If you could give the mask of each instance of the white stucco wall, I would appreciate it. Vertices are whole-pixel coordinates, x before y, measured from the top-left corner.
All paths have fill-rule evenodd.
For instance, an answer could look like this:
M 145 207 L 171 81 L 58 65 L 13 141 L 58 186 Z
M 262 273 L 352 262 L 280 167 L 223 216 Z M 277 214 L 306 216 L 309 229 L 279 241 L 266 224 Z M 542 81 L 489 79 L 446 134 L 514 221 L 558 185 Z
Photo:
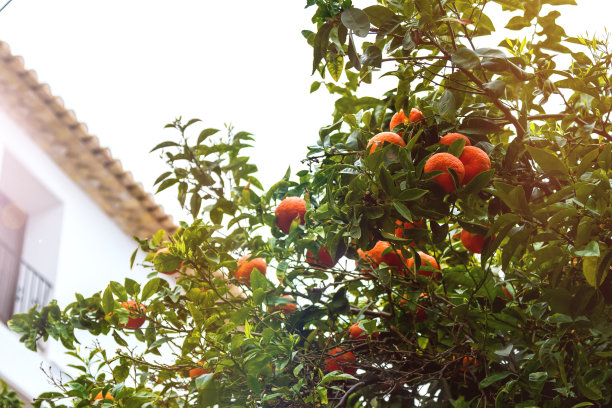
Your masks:
M 147 276 L 145 271 L 129 268 L 129 259 L 136 246 L 136 242 L 116 225 L 5 113 L 0 110 L 0 169 L 8 170 L 0 175 L 1 187 L 8 190 L 7 194 L 28 216 L 22 258 L 52 282 L 53 288 L 52 296 L 63 306 L 73 301 L 75 291 L 87 296 L 104 289 L 110 280 L 122 281 L 126 277 L 141 281 Z M 0 376 L 21 392 L 31 397 L 52 389 L 40 369 L 41 365 L 58 364 L 61 368 L 76 361 L 66 358 L 61 347 L 55 344 L 48 344 L 42 353 L 34 353 L 25 349 L 15 336 L 0 322 Z M 8 158 L 10 166 L 3 165 L 2 158 Z M 22 169 L 29 173 L 23 177 Z M 91 341 L 84 340 L 84 346 Z

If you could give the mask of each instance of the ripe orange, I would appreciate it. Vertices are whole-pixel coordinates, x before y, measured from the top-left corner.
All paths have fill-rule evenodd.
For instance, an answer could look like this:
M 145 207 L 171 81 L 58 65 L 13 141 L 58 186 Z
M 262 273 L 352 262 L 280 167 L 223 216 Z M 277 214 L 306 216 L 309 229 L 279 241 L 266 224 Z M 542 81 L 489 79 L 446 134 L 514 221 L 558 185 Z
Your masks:
M 460 238 L 463 245 L 467 250 L 473 253 L 481 253 L 487 240 L 484 235 L 476 234 L 472 234 L 468 231 L 464 229 L 460 234 Z
M 359 340 L 366 339 L 366 335 L 364 330 L 359 327 L 359 322 L 357 322 L 349 327 L 349 333 L 350 337 L 356 340 Z
M 470 141 L 465 135 L 458 133 L 449 133 L 440 139 L 439 143 L 442 144 L 450 146 L 455 140 L 460 139 L 460 138 L 465 140 L 465 146 L 471 146 L 471 142 Z
M 306 252 L 306 262 L 312 266 L 319 269 L 328 269 L 333 267 L 336 263 L 328 252 L 326 245 L 320 247 L 317 255 L 316 255 L 309 251 Z
M 329 372 L 338 370 L 351 375 L 355 374 L 357 368 L 355 364 L 354 364 L 356 360 L 355 356 L 352 352 L 348 351 L 345 352 L 342 348 L 338 347 L 330 350 L 328 353 L 331 356 L 325 359 L 325 369 Z
M 145 322 L 147 318 L 143 315 L 146 311 L 146 307 L 144 305 L 140 304 L 133 300 L 129 300 L 128 302 L 122 302 L 121 306 L 126 309 L 130 312 L 130 316 L 126 324 L 119 323 L 119 327 L 124 327 L 130 329 L 136 329 L 141 327 Z
M 422 112 L 419 110 L 415 108 L 412 108 L 410 113 L 409 116 L 409 121 L 412 122 L 424 121 L 424 116 Z
M 436 153 L 428 159 L 424 167 L 424 172 L 427 173 L 439 170 L 445 172 L 433 178 L 432 180 L 438 183 L 447 192 L 451 192 L 456 188 L 453 180 L 447 168 L 453 169 L 457 175 L 459 183 L 463 181 L 465 173 L 464 165 L 458 158 L 448 153 Z
M 257 268 L 262 275 L 266 276 L 267 264 L 263 258 L 259 258 L 249 259 L 252 255 L 248 254 L 238 260 L 237 263 L 238 269 L 233 273 L 238 281 L 247 285 L 250 285 L 250 276 L 253 269 Z
M 425 253 L 418 251 L 418 255 L 420 256 L 421 260 L 421 266 L 428 265 L 436 269 L 439 269 L 439 266 L 435 258 Z M 437 280 L 441 278 L 440 272 L 435 272 L 427 270 L 418 270 L 416 274 L 421 275 L 428 277 L 432 277 L 433 274 L 433 279 Z M 406 265 L 411 270 L 414 266 L 414 258 L 412 257 L 407 260 Z
M 400 109 L 400 111 L 395 113 L 392 117 L 390 123 L 389 127 L 391 132 L 397 125 L 402 124 L 407 124 L 409 120 L 407 116 L 404 113 L 403 109 Z
M 286 303 L 274 306 L 270 309 L 271 312 L 279 310 L 283 312 L 285 314 L 291 314 L 297 310 L 298 306 L 293 297 L 289 295 L 281 295 L 279 296 L 287 299 L 291 301 Z
M 164 247 L 156 251 L 153 258 L 155 260 L 159 254 L 170 254 L 170 250 L 169 249 Z M 183 267 L 184 263 L 182 261 L 177 269 L 178 270 L 170 271 L 163 271 L 165 272 L 159 271 L 159 272 L 167 275 L 171 275 L 175 273 L 180 271 Z
M 390 243 L 385 241 L 378 241 L 373 248 L 368 251 L 363 251 L 359 248 L 358 251 L 359 257 L 369 262 L 374 267 L 378 267 L 382 262 L 392 267 L 397 268 L 401 271 L 404 267 L 403 258 L 399 251 L 392 251 L 384 255 L 382 254 L 387 248 L 391 247 Z M 368 275 L 369 270 L 362 270 L 363 275 Z
M 208 370 L 203 368 L 195 368 L 190 370 L 189 371 L 189 377 L 191 378 L 198 377 L 204 374 L 209 374 L 212 372 Z M 198 362 L 198 365 L 203 366 L 204 364 L 204 362 Z
M 404 238 L 404 230 L 416 228 L 414 227 L 423 227 L 423 223 L 422 220 L 417 221 L 413 223 L 409 222 L 403 222 L 399 220 L 396 220 L 395 236 L 399 238 Z M 413 242 L 408 245 L 410 246 L 414 246 L 417 245 Z
M 369 140 L 367 147 L 370 147 L 369 152 L 371 154 L 380 146 L 382 146 L 385 142 L 394 144 L 403 147 L 407 145 L 399 134 L 391 132 L 381 132 L 376 135 Z
M 94 401 L 105 399 L 108 400 L 114 400 L 113 396 L 112 396 L 108 391 L 104 397 L 103 396 L 102 391 L 101 391 L 95 396 Z
M 287 197 L 278 205 L 275 211 L 276 219 L 276 225 L 284 232 L 288 234 L 293 220 L 299 217 L 302 225 L 304 224 L 304 217 L 306 210 L 305 200 L 299 197 Z
M 393 115 L 390 122 L 390 131 L 392 131 L 397 125 L 401 124 L 405 124 L 417 122 L 423 120 L 424 116 L 420 110 L 412 108 L 410 112 L 408 118 L 404 113 L 403 109 Z M 403 133 L 397 133 L 400 135 Z
M 469 183 L 475 176 L 483 172 L 491 169 L 491 163 L 487 154 L 482 150 L 473 146 L 465 146 L 459 159 L 462 163 L 464 167 L 465 173 L 462 183 L 465 184 Z

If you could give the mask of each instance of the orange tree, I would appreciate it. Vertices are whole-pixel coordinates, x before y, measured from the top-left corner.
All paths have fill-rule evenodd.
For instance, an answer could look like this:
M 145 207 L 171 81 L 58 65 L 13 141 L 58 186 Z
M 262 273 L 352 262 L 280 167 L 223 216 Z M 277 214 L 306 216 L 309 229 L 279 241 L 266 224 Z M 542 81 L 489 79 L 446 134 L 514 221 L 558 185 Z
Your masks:
M 286 175 L 267 191 L 257 182 L 256 169 L 242 151 L 253 139 L 249 133 L 229 131 L 221 138 L 215 129 L 196 130 L 198 120 L 171 123 L 178 137 L 155 147 L 164 151 L 171 170 L 159 177 L 159 189 L 178 188 L 178 199 L 195 218 L 173 234 L 137 240 L 152 272 L 145 284 L 139 276 L 116 282 L 91 297 L 80 296 L 63 311 L 55 303 L 13 318 L 9 325 L 32 350 L 39 339 L 58 338 L 71 351 L 76 345 L 75 330 L 112 335 L 118 345 L 117 351 L 98 348 L 74 353 L 80 373 L 39 398 L 35 405 L 84 407 L 94 403 L 108 407 L 329 407 L 577 407 L 611 405 L 612 218 L 611 195 L 611 54 L 605 39 L 569 37 L 556 21 L 559 5 L 575 4 L 573 0 L 449 0 L 381 1 L 363 9 L 354 8 L 349 0 L 307 0 L 314 10 L 313 30 L 302 32 L 314 51 L 313 72 L 321 77 L 312 85 L 338 95 L 331 124 L 322 128 L 305 161 L 309 169 Z M 357 88 L 381 75 L 392 77 L 397 84 L 379 98 L 359 96 Z M 504 10 L 496 18 L 518 34 L 493 45 L 494 23 L 487 13 L 492 5 Z M 159 278 L 158 273 L 179 275 L 176 285 Z

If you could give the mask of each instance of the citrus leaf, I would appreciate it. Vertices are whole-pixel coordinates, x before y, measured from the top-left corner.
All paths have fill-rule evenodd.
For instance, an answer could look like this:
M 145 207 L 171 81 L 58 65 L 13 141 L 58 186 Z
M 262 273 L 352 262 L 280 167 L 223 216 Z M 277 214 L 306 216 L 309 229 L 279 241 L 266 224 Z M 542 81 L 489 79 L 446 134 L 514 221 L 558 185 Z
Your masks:
M 480 388 L 485 388 L 497 382 L 506 378 L 513 374 L 510 372 L 499 372 L 501 373 L 496 373 L 489 376 L 482 380 L 479 384 Z
M 326 58 L 327 64 L 327 69 L 330 74 L 332 78 L 336 83 L 340 79 L 343 69 L 344 63 L 344 59 L 342 55 L 337 53 L 333 53 L 329 52 Z
M 567 168 L 561 160 L 550 151 L 545 149 L 538 148 L 527 145 L 525 147 L 532 157 L 538 164 L 544 172 L 549 173 L 553 175 L 562 175 L 567 176 L 569 173 Z
M 360 37 L 365 37 L 368 35 L 370 27 L 370 21 L 367 14 L 363 10 L 356 8 L 351 8 L 342 12 L 341 16 L 341 20 L 344 25 L 349 29 L 353 30 L 354 34 Z
M 451 54 L 451 59 L 454 64 L 459 67 L 465 69 L 471 70 L 476 69 L 481 67 L 480 60 L 477 54 L 472 50 L 464 47 L 459 49 Z
M 102 305 L 103 311 L 107 314 L 112 313 L 114 309 L 114 301 L 111 289 L 109 284 L 105 290 L 103 294 L 102 301 Z

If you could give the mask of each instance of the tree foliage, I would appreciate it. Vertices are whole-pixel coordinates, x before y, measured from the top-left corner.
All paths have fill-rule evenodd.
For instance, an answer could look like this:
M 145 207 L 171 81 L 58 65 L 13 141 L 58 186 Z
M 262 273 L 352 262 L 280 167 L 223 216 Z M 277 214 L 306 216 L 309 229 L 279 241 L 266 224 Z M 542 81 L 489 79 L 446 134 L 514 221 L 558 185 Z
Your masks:
M 9 389 L 7 385 L 4 381 L 0 380 L 0 408 L 19 408 L 23 406 L 23 402 L 19 398 L 16 392 Z
M 40 397 L 35 406 L 88 406 L 99 391 L 113 395 L 100 406 L 139 407 L 325 407 L 579 407 L 612 405 L 611 359 L 612 247 L 611 55 L 606 38 L 569 37 L 557 22 L 559 6 L 575 4 L 573 0 L 406 0 L 386 0 L 359 10 L 348 0 L 310 0 L 314 28 L 302 33 L 313 49 L 314 91 L 322 87 L 337 95 L 331 124 L 321 128 L 317 144 L 309 147 L 306 170 L 288 174 L 266 191 L 256 178 L 256 168 L 243 151 L 254 140 L 251 134 L 230 129 L 221 137 L 215 128 L 195 132 L 198 120 L 168 124 L 178 136 L 154 148 L 163 150 L 171 170 L 158 178 L 159 190 L 177 187 L 179 201 L 195 218 L 173 234 L 137 240 L 152 273 L 144 285 L 129 277 L 88 298 L 77 294 L 76 301 L 63 310 L 55 304 L 14 317 L 10 324 L 30 349 L 50 336 L 76 350 L 75 329 L 114 336 L 118 350 L 72 351 L 81 374 Z M 463 186 L 458 173 L 448 173 L 456 187 L 447 193 L 424 168 L 433 154 L 447 153 L 460 158 L 466 143 L 462 138 L 449 145 L 439 144 L 440 136 L 459 131 L 490 157 L 491 167 Z M 389 144 L 367 149 L 368 139 L 388 129 L 392 114 L 418 108 L 424 118 L 397 125 L 405 146 Z M 276 226 L 275 208 L 282 199 L 293 196 L 306 199 L 304 224 L 297 217 L 287 235 Z M 248 286 L 234 279 L 238 258 L 246 253 L 267 260 L 267 271 L 253 270 Z M 397 84 L 379 98 L 360 96 L 359 89 L 380 76 L 392 77 Z M 486 13 L 495 5 L 504 10 L 505 27 L 517 34 L 492 45 L 496 27 Z M 462 231 L 481 236 L 484 246 L 480 255 L 466 250 L 459 237 Z M 333 260 L 346 255 L 332 268 L 316 256 L 322 247 Z M 147 318 L 143 328 L 128 329 L 135 314 Z M 158 272 L 180 274 L 176 285 L 157 276 Z M 144 305 L 147 311 L 121 307 L 128 299 Z M 377 263 L 371 257 L 380 241 L 386 242 Z M 432 255 L 439 268 L 425 261 Z

